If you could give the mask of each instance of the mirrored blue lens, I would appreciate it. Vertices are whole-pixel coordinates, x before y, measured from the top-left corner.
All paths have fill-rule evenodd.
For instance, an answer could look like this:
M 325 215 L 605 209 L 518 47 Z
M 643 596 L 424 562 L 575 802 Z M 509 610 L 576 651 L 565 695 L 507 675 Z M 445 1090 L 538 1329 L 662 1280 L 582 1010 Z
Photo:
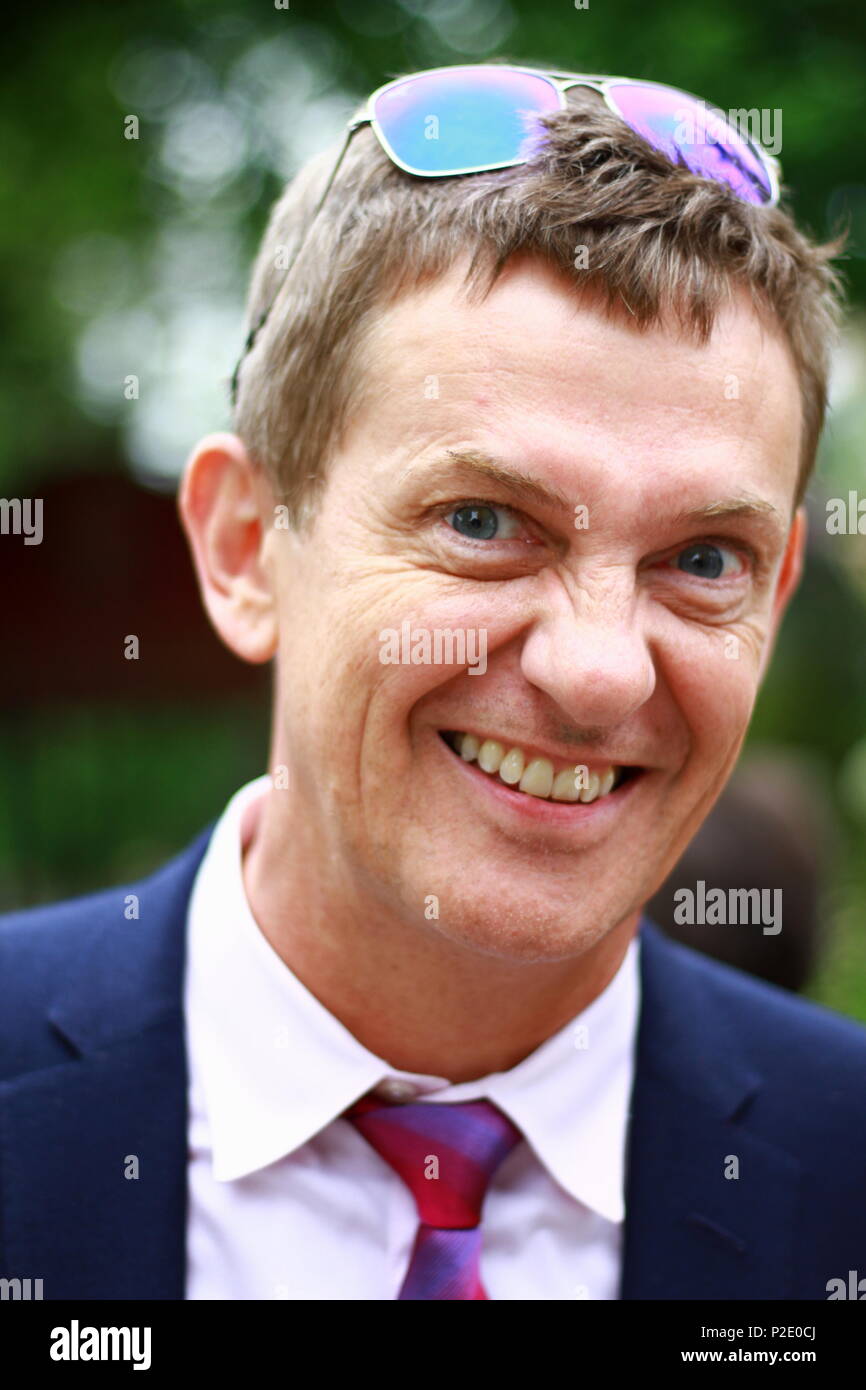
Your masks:
M 683 163 L 695 174 L 726 183 L 743 200 L 756 204 L 772 202 L 774 190 L 768 166 L 760 151 L 733 126 L 723 113 L 690 95 L 669 87 L 636 83 L 609 83 L 606 98 L 622 118 L 651 145 L 676 163 Z
M 390 155 L 411 173 L 433 176 L 503 167 L 529 159 L 544 134 L 537 117 L 560 108 L 562 103 L 557 87 L 544 76 L 487 66 L 457 68 L 407 78 L 374 99 L 373 119 Z

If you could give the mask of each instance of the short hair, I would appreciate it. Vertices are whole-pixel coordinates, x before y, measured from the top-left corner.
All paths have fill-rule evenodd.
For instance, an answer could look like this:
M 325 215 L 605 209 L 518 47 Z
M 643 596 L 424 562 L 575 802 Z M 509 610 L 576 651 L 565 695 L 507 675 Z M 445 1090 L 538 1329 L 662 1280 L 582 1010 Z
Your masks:
M 627 309 L 638 328 L 670 319 L 697 343 L 706 341 L 721 308 L 738 289 L 747 291 L 758 314 L 774 316 L 787 338 L 799 378 L 803 424 L 796 504 L 805 493 L 824 420 L 830 359 L 841 313 L 840 280 L 830 262 L 842 239 L 821 246 L 801 232 L 786 209 L 748 204 L 727 188 L 666 160 L 604 105 L 594 91 L 570 89 L 566 108 L 544 118 L 548 135 L 529 163 L 468 176 L 427 179 L 406 174 L 390 161 L 367 125 L 355 133 L 321 209 L 312 217 L 333 166 L 334 150 L 317 156 L 302 168 L 273 207 L 254 267 L 247 307 L 247 329 L 274 305 L 239 373 L 234 428 L 299 527 L 314 514 L 317 494 L 352 410 L 361 401 L 365 382 L 363 343 L 379 309 L 468 256 L 466 291 L 483 299 L 512 255 L 537 255 L 572 277 L 576 288 L 602 290 L 602 303 L 611 313 Z

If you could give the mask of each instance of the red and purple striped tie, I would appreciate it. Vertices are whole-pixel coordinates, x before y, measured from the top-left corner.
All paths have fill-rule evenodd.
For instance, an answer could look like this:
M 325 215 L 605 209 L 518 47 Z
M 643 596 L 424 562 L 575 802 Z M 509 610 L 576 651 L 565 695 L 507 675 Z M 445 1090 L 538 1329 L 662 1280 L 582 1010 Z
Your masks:
M 483 1200 L 495 1170 L 523 1135 L 497 1107 L 489 1102 L 387 1104 L 368 1094 L 346 1112 L 346 1117 L 401 1177 L 415 1198 L 420 1223 L 407 1273 L 398 1295 L 398 1300 L 486 1300 L 488 1296 L 481 1282 L 479 1264 L 481 1241 L 480 1220 Z

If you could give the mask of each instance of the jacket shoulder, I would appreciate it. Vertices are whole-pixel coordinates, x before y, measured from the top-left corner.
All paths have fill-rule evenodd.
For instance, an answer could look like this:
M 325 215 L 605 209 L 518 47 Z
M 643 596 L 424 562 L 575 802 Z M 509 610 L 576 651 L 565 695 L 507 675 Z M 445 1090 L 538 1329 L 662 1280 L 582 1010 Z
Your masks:
M 0 915 L 0 1080 L 69 1059 L 70 1050 L 51 1023 L 52 1009 L 65 997 L 69 980 L 80 981 L 83 961 L 105 957 L 107 948 L 134 968 L 134 960 L 143 960 L 142 941 L 156 944 L 161 918 L 185 904 L 213 827 L 209 827 L 187 849 L 143 879 L 58 902 Z M 134 942 L 122 934 L 135 932 Z
M 813 1114 L 822 1113 L 825 1120 L 835 1110 L 850 1121 L 853 1109 L 859 1109 L 857 1127 L 866 1131 L 866 1026 L 819 1004 L 711 958 L 663 936 L 659 928 L 652 926 L 646 938 L 655 971 L 674 966 L 679 988 L 692 995 L 696 1028 L 702 1019 L 706 1030 L 711 1019 L 717 1030 L 711 1045 L 733 1047 L 770 1085 L 765 1098 L 775 1097 L 789 1111 L 812 1109 Z
M 680 943 L 668 939 L 667 946 L 681 958 L 683 966 L 701 986 L 738 1015 L 743 1023 L 763 1021 L 755 1030 L 758 1037 L 767 1039 L 775 1029 L 794 1034 L 808 1042 L 819 1037 L 859 1051 L 866 1047 L 866 1025 L 836 1013 L 821 1004 L 710 957 Z

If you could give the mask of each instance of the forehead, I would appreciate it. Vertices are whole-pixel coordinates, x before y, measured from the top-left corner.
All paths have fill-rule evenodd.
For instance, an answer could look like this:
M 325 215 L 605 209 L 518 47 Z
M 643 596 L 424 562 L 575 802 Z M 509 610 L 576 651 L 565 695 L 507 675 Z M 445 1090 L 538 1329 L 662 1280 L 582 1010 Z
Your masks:
M 701 344 L 668 321 L 640 330 L 625 308 L 610 315 L 597 295 L 581 293 L 561 273 L 534 258 L 510 264 L 483 300 L 467 296 L 464 266 L 395 301 L 373 322 L 362 350 L 365 387 L 352 432 L 359 445 L 363 439 L 386 470 L 390 460 L 416 457 L 441 443 L 465 438 L 544 468 L 552 483 L 573 494 L 576 470 L 583 484 L 617 479 L 625 488 L 681 486 L 685 477 L 696 486 L 724 471 L 732 486 L 762 490 L 790 511 L 799 469 L 801 402 L 795 364 L 781 328 L 756 313 L 745 293 L 734 294 L 718 315 L 709 339 Z

